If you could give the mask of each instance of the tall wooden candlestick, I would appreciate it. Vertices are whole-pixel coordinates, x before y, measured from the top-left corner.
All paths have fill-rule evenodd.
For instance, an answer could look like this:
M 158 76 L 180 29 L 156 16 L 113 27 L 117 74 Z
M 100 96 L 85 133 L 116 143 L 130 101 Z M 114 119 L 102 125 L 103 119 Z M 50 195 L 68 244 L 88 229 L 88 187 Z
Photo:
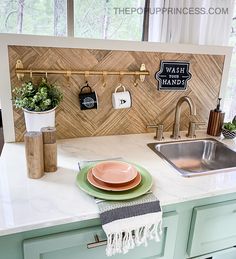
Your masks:
M 56 129 L 53 127 L 44 127 L 46 128 L 42 128 L 41 131 L 43 135 L 43 142 L 44 160 L 44 171 L 47 172 L 55 172 L 57 169 L 57 152 L 56 133 Z

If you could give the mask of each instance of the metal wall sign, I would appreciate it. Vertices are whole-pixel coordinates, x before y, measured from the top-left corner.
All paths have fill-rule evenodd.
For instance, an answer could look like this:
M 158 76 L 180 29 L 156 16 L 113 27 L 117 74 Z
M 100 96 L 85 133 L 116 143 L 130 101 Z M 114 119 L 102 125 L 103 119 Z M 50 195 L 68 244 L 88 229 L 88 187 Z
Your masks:
M 191 79 L 191 74 L 189 70 L 190 63 L 185 61 L 161 61 L 161 63 L 160 70 L 156 72 L 155 77 L 159 82 L 159 86 L 158 89 L 161 90 L 169 90 L 167 91 L 174 90 L 178 90 L 182 91 L 186 90 L 187 86 L 187 81 Z

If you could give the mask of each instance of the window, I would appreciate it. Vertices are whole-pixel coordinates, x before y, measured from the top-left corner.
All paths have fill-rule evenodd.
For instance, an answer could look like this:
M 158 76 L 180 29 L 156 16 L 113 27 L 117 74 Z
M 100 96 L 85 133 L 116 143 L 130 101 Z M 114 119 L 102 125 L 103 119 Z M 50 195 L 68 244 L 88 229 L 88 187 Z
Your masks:
M 74 36 L 77 37 L 105 39 L 112 39 L 135 40 L 140 41 L 142 37 L 142 32 L 143 14 L 133 13 L 127 13 L 123 10 L 127 8 L 131 9 L 130 6 L 135 8 L 144 7 L 145 0 L 85 0 L 13 0 L 0 0 L 0 33 L 17 33 L 41 35 L 67 36 L 67 24 L 74 20 L 74 27 L 72 28 Z M 70 14 L 74 13 L 74 17 L 67 17 L 67 1 L 69 6 L 73 6 L 73 10 Z
M 225 121 L 229 121 L 233 119 L 233 118 L 236 114 L 236 8 L 234 8 L 234 12 L 230 37 L 229 41 L 230 45 L 235 47 L 234 48 L 233 53 L 231 61 L 231 65 L 229 73 L 228 85 L 226 95 L 224 106 L 224 110 L 226 114 L 225 119 Z
M 65 36 L 67 35 L 66 20 L 66 0 L 5 0 L 0 0 L 0 33 L 18 33 L 40 35 L 46 35 Z
M 140 41 L 142 38 L 143 16 L 143 12 L 139 13 L 137 12 L 131 13 L 131 8 L 129 7 L 135 8 L 144 7 L 145 0 L 99 0 L 101 1 L 93 0 L 74 0 L 75 26 L 75 36 L 78 37 L 108 39 L 133 40 Z M 126 7 L 128 11 L 124 11 Z

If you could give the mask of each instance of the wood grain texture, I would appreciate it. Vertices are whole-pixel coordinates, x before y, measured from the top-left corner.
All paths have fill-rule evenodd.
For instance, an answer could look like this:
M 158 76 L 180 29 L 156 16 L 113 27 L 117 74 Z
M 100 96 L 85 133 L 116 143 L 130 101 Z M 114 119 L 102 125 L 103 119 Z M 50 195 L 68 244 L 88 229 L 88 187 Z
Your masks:
M 40 129 L 42 130 L 41 131 L 43 136 L 43 143 L 46 144 L 52 144 L 56 143 L 56 128 L 54 127 L 44 127 Z
M 56 128 L 54 127 L 45 127 L 41 129 L 41 130 L 43 138 L 43 142 L 44 160 L 44 171 L 47 172 L 55 172 L 57 169 L 57 152 L 56 133 Z
M 27 132 L 24 137 L 25 143 L 25 151 L 26 155 L 27 167 L 28 177 L 33 179 L 37 179 L 42 177 L 44 174 L 44 169 L 43 142 L 42 133 L 40 132 Z
M 44 171 L 47 172 L 56 172 L 57 170 L 57 144 L 55 143 L 53 144 L 45 144 L 43 145 L 44 153 Z
M 225 114 L 221 112 L 217 112 L 211 109 L 209 119 L 208 121 L 207 134 L 213 136 L 220 136 L 221 134 L 223 124 L 224 120 L 224 116 Z
M 215 107 L 219 93 L 224 61 L 224 55 L 208 55 L 173 53 L 141 52 L 135 51 L 120 51 L 56 48 L 13 46 L 9 46 L 9 51 L 11 82 L 12 86 L 20 85 L 15 73 L 15 66 L 17 59 L 21 59 L 25 68 L 32 69 L 94 70 L 138 70 L 142 62 L 145 63 L 146 67 L 150 74 L 143 83 L 138 82 L 138 87 L 133 86 L 134 78 L 131 76 L 124 76 L 122 82 L 131 93 L 132 97 L 132 109 L 114 110 L 112 107 L 111 96 L 119 82 L 119 76 L 111 76 L 107 77 L 107 83 L 105 88 L 101 86 L 103 82 L 101 76 L 88 76 L 89 83 L 96 92 L 99 100 L 99 105 L 98 109 L 83 111 L 80 110 L 78 95 L 81 88 L 84 84 L 85 80 L 84 76 L 76 75 L 72 76 L 69 80 L 64 76 L 60 75 L 49 75 L 49 80 L 58 84 L 64 92 L 64 99 L 56 113 L 56 120 L 57 134 L 58 138 L 68 138 L 89 136 L 108 135 L 139 133 L 147 132 L 146 125 L 163 122 L 165 131 L 171 131 L 174 118 L 174 110 L 177 102 L 180 97 L 186 95 L 191 97 L 196 104 L 197 110 L 197 116 L 196 121 L 202 121 L 207 122 L 210 110 Z M 192 79 L 188 82 L 188 86 L 187 90 L 183 92 L 169 91 L 162 92 L 157 90 L 158 83 L 154 77 L 155 72 L 159 70 L 161 60 L 171 60 L 190 61 L 190 71 L 192 74 Z M 14 116 L 16 136 L 16 141 L 22 141 L 25 130 L 24 119 L 22 111 L 18 110 L 14 110 Z M 187 129 L 190 116 L 187 105 L 183 104 L 181 119 L 181 129 Z M 34 76 L 33 81 L 39 80 L 40 76 Z M 26 76 L 24 80 L 30 80 Z

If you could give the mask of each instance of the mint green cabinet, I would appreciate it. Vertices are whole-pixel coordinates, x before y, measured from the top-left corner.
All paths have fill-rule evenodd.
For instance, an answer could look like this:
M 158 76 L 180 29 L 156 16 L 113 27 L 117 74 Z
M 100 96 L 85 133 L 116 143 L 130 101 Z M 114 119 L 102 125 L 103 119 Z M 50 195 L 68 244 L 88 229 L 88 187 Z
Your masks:
M 233 248 L 224 250 L 220 252 L 215 254 L 216 255 L 213 255 L 212 259 L 236 259 L 236 249 L 234 246 Z
M 193 259 L 236 259 L 236 248 L 234 247 L 232 248 L 226 249 L 212 253 L 209 254 L 196 257 L 190 257 Z
M 105 246 L 98 246 L 88 249 L 88 244 L 94 242 L 94 236 L 97 235 L 101 241 L 106 239 L 105 235 L 100 226 L 93 227 L 72 231 L 35 238 L 24 240 L 23 245 L 24 259 L 85 259 L 92 259 L 94 258 L 99 259 L 105 258 Z M 158 243 L 152 240 L 147 247 L 141 246 L 132 250 L 127 254 L 114 256 L 111 258 L 127 258 L 132 259 L 145 258 L 149 258 L 153 257 L 158 258 L 173 259 L 178 219 L 178 215 L 174 212 L 164 214 L 163 225 L 163 233 L 162 240 Z
M 236 259 L 236 220 L 236 193 L 232 193 L 223 195 L 175 204 L 167 205 L 163 206 L 163 235 L 161 240 L 158 244 L 154 241 L 149 243 L 148 247 L 141 246 L 132 250 L 127 255 L 120 255 L 111 257 L 115 259 L 137 259 L 141 258 L 172 259 Z M 101 223 L 99 219 L 92 219 L 94 220 L 83 221 L 23 232 L 5 236 L 0 236 L 0 259 L 77 259 L 106 258 L 105 253 L 105 246 L 99 246 L 94 248 L 88 249 L 87 245 L 95 242 L 94 236 L 98 236 L 101 241 L 106 239 L 105 235 L 101 227 Z
M 236 244 L 236 200 L 230 200 L 232 201 L 222 202 L 214 204 L 196 207 L 194 208 L 193 213 L 191 225 L 190 232 L 188 247 L 188 256 L 193 257 L 210 253 L 232 247 Z

